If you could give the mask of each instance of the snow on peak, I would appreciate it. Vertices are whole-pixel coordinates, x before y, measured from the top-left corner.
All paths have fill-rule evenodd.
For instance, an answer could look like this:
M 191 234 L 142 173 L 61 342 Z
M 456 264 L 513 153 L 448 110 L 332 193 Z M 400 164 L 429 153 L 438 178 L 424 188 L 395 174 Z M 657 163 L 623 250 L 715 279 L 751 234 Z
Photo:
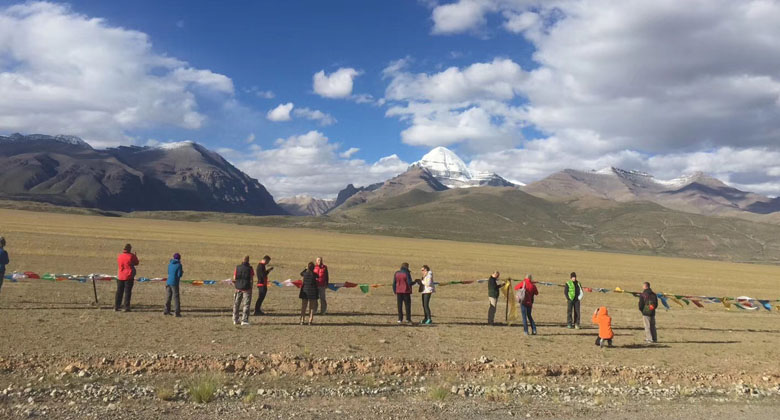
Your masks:
M 485 185 L 504 186 L 510 186 L 512 184 L 492 172 L 478 171 L 471 170 L 459 156 L 445 147 L 440 146 L 433 149 L 421 158 L 421 160 L 414 163 L 410 166 L 423 168 L 427 170 L 440 182 L 444 185 L 450 188 L 465 188 Z
M 191 147 L 195 145 L 195 142 L 191 141 L 186 141 L 166 143 L 160 144 L 157 148 L 168 150 L 172 150 L 181 148 L 186 147 Z

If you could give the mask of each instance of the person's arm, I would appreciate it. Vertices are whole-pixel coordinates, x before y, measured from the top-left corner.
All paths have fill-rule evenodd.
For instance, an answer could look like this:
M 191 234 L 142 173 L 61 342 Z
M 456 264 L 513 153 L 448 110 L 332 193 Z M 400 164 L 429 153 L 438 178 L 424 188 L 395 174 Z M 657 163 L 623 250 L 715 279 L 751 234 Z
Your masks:
M 235 283 L 236 281 L 237 271 L 237 267 L 234 271 L 232 279 L 232 282 Z
M 569 286 L 567 282 L 565 285 L 564 283 L 564 294 L 567 300 L 569 300 Z
M 183 276 L 183 268 L 181 264 L 180 264 L 178 268 L 178 279 L 180 280 Z
M 3 250 L 2 254 L 0 254 L 0 264 L 4 265 L 8 265 L 10 261 L 9 262 L 9 257 L 7 251 Z
M 136 266 L 140 264 L 140 262 L 135 253 L 133 253 L 132 256 L 131 261 L 131 265 Z
M 406 274 L 408 287 L 409 291 L 413 290 L 412 289 L 412 280 L 411 275 L 409 275 L 408 273 Z
M 329 283 L 329 275 L 328 268 L 329 267 L 325 266 L 323 268 L 323 280 L 325 285 L 327 286 Z
M 641 293 L 639 296 L 639 298 L 638 307 L 640 311 L 643 311 L 645 303 L 644 294 L 645 293 Z
M 393 276 L 392 285 L 392 289 L 394 294 L 396 294 L 396 275 Z

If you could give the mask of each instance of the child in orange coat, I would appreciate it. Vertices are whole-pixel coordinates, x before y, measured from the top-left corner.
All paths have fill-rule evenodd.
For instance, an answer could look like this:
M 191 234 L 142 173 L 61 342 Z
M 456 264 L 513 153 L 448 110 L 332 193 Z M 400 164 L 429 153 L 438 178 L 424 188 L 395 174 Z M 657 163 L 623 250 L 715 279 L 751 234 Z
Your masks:
M 595 344 L 602 347 L 604 346 L 605 340 L 609 347 L 613 347 L 612 340 L 614 336 L 611 326 L 611 318 L 608 314 L 607 308 L 603 306 L 597 309 L 594 313 L 591 321 L 599 326 L 599 333 L 597 338 Z

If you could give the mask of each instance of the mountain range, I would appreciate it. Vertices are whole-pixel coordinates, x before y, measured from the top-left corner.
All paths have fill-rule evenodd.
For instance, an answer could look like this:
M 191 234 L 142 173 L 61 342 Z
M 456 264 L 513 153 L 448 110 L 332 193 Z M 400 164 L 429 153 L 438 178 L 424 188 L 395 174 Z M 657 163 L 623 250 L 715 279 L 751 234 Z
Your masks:
M 395 177 L 380 183 L 363 186 L 347 185 L 334 200 L 300 196 L 280 199 L 277 204 L 265 187 L 233 166 L 218 154 L 190 141 L 155 147 L 120 147 L 98 151 L 74 136 L 14 135 L 0 138 L 0 199 L 44 202 L 62 206 L 93 208 L 146 217 L 204 219 L 279 226 L 316 227 L 345 231 L 501 243 L 763 262 L 780 262 L 780 200 L 740 190 L 700 172 L 665 182 L 640 172 L 611 168 L 595 171 L 565 170 L 528 185 L 517 185 L 496 174 L 473 171 L 453 152 L 445 148 L 436 148 Z M 292 215 L 309 217 L 254 218 L 241 215 Z
M 287 214 L 275 202 L 263 185 L 236 168 L 218 154 L 192 142 L 181 142 L 158 147 L 123 147 L 101 150 L 95 149 L 77 137 L 15 134 L 7 137 L 0 136 L 0 199 L 40 201 L 66 206 L 87 207 L 128 212 L 143 210 L 190 210 L 246 213 L 256 215 L 276 215 Z

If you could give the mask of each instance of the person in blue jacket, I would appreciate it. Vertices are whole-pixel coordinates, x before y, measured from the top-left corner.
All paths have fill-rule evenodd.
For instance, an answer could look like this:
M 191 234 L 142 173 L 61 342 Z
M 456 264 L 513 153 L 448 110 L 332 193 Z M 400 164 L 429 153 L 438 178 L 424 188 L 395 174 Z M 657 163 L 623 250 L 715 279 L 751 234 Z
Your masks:
M 176 317 L 181 317 L 179 284 L 183 274 L 183 270 L 181 261 L 181 257 L 179 253 L 175 253 L 169 263 L 168 270 L 168 275 L 166 283 L 166 299 L 164 315 L 172 315 L 171 310 L 171 300 L 174 299 L 174 312 Z
M 6 242 L 4 237 L 0 236 L 0 289 L 2 289 L 5 273 L 6 267 L 9 263 L 9 259 L 7 251 L 5 251 Z

